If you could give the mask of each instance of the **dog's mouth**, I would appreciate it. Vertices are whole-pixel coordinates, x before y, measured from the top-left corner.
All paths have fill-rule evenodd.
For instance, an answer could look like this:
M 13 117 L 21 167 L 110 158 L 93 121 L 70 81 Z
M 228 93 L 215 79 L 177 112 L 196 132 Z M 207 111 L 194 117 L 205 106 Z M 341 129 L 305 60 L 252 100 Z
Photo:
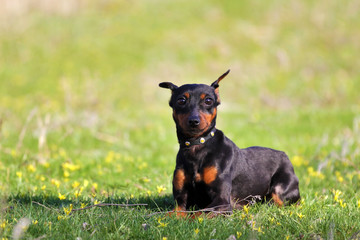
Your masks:
M 210 125 L 205 123 L 204 126 L 190 126 L 190 125 L 185 128 L 182 128 L 182 132 L 189 138 L 197 138 L 201 136 L 208 130 Z
M 199 115 L 191 116 L 188 114 L 176 114 L 174 115 L 174 119 L 181 131 L 186 137 L 191 138 L 196 138 L 200 137 L 210 128 L 213 123 L 216 112 L 215 110 L 213 114 L 208 114 L 200 113 Z

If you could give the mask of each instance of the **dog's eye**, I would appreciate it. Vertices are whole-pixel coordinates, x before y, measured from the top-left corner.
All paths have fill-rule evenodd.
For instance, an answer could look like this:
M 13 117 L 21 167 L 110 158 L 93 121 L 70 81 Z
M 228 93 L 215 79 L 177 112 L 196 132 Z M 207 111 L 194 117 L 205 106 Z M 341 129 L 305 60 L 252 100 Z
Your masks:
M 178 99 L 177 102 L 178 105 L 184 105 L 186 102 L 186 98 L 182 97 Z
M 213 99 L 209 98 L 206 98 L 204 102 L 205 104 L 210 106 L 211 105 L 213 104 Z

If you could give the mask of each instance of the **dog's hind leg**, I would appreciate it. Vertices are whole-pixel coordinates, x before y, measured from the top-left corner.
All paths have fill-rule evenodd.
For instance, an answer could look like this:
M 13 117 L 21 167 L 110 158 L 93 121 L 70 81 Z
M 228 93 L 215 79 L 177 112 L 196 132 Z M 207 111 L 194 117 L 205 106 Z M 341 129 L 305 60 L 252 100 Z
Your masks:
M 293 167 L 290 162 L 286 156 L 282 165 L 275 174 L 272 179 L 269 194 L 273 201 L 276 205 L 280 206 L 288 204 L 296 203 L 300 198 L 299 185 L 299 181 L 296 175 L 295 175 Z

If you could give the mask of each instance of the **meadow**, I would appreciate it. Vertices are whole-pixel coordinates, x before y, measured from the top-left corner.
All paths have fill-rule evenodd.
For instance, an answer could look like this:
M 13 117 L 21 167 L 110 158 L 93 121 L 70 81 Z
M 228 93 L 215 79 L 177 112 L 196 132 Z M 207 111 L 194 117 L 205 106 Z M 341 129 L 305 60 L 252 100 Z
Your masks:
M 188 239 L 360 239 L 360 60 L 359 1 L 318 0 L 292 1 L 217 1 L 158 0 L 136 1 L 68 1 L 2 0 L 0 12 L 0 239 Z M 259 204 L 249 205 L 230 216 L 221 216 L 210 219 L 203 215 L 192 220 L 166 216 L 174 206 L 171 183 L 178 147 L 174 125 L 168 103 L 170 92 L 157 86 L 161 81 L 170 81 L 178 85 L 189 83 L 211 83 L 227 69 L 232 70 L 220 87 L 221 104 L 218 109 L 217 126 L 240 147 L 263 146 L 286 151 L 300 180 L 301 202 L 298 206 L 279 207 Z

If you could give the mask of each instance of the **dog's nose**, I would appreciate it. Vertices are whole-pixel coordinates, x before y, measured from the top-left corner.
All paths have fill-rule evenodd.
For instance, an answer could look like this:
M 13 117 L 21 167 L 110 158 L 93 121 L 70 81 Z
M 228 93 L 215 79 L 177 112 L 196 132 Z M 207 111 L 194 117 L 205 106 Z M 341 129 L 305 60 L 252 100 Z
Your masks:
M 190 117 L 188 123 L 189 121 L 189 125 L 192 127 L 196 127 L 200 124 L 200 120 L 198 116 L 192 116 L 194 117 Z

